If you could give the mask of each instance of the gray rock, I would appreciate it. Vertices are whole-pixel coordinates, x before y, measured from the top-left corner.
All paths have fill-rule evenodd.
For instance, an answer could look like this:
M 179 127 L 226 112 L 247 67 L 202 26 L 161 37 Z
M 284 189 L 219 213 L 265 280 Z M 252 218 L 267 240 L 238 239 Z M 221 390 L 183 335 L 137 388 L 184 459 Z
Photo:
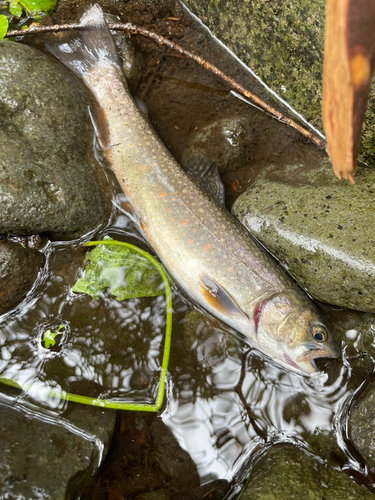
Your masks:
M 259 241 L 283 263 L 300 284 L 316 299 L 330 304 L 362 311 L 375 312 L 375 219 L 370 208 L 375 190 L 375 173 L 370 169 L 358 169 L 355 186 L 337 182 L 333 174 L 327 157 L 309 146 L 296 144 L 280 156 L 275 164 L 269 166 L 235 203 L 231 210 Z
M 252 150 L 254 149 L 256 142 L 253 124 L 246 118 L 239 116 L 237 117 L 220 119 L 200 129 L 191 140 L 189 147 L 183 154 L 182 163 L 184 166 L 188 162 L 190 158 L 200 158 L 205 157 L 215 162 L 219 169 L 220 173 L 223 177 L 223 182 L 228 174 L 233 176 L 233 172 L 237 172 L 244 167 L 248 169 L 252 158 Z
M 86 435 L 81 431 L 72 427 L 60 425 L 52 419 L 37 419 L 32 413 L 24 414 L 11 407 L 0 405 L 0 438 L 1 446 L 0 471 L 0 497 L 4 499 L 45 500 L 65 500 L 69 498 L 78 498 L 86 486 L 98 464 L 99 448 L 92 435 Z
M 103 444 L 104 448 L 103 457 L 107 453 L 114 430 L 116 419 L 116 414 L 114 410 L 88 406 L 77 404 L 73 404 L 71 403 L 63 416 L 77 427 L 92 435 L 96 436 Z
M 288 444 L 281 444 L 270 448 L 260 459 L 251 471 L 249 481 L 242 495 L 240 500 L 300 500 L 304 499 L 313 500 L 346 500 L 373 499 L 374 495 L 363 486 L 359 486 L 347 475 L 321 463 L 297 448 Z
M 350 439 L 359 453 L 371 467 L 375 467 L 375 383 L 371 382 L 366 388 L 363 394 L 356 400 L 354 402 L 351 409 L 349 419 L 349 431 Z
M 28 234 L 46 233 L 55 238 L 74 238 L 92 230 L 105 220 L 103 191 L 96 177 L 94 162 L 89 158 L 86 144 L 91 144 L 85 93 L 81 84 L 67 69 L 46 55 L 30 47 L 9 41 L 0 41 L 0 234 Z
M 39 269 L 42 265 L 43 261 L 43 255 L 35 249 L 25 248 L 19 243 L 10 241 L 5 239 L 0 241 L 0 314 L 3 314 L 19 304 L 31 288 L 38 274 Z
M 203 2 L 199 0 L 182 0 L 208 27 L 211 31 L 260 77 L 269 86 L 316 127 L 322 129 L 322 84 L 324 40 L 325 0 L 275 0 L 271 2 L 267 0 L 246 0 L 239 3 L 238 0 L 211 0 Z M 363 130 L 361 151 L 364 159 L 374 165 L 375 155 L 375 82 L 373 82 L 366 112 Z
M 196 466 L 189 453 L 182 449 L 172 432 L 160 418 L 156 418 L 151 425 L 151 431 L 154 441 L 154 458 L 163 472 L 173 478 L 178 478 L 182 488 L 188 485 L 191 490 L 200 486 L 199 477 Z

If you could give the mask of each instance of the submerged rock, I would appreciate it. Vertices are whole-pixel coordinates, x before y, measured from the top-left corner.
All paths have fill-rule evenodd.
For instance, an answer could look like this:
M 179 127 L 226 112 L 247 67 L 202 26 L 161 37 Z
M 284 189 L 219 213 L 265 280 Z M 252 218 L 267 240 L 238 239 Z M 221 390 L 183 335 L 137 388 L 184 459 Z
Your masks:
M 344 500 L 373 499 L 374 495 L 363 486 L 359 486 L 347 475 L 323 464 L 294 446 L 287 444 L 281 444 L 268 449 L 251 471 L 249 481 L 242 495 L 240 500 L 268 500 L 272 499 L 283 500 L 299 500 L 303 499 L 314 500 Z
M 280 156 L 275 164 L 270 165 L 235 203 L 231 210 L 259 241 L 280 260 L 301 285 L 316 299 L 330 304 L 362 311 L 375 312 L 375 220 L 371 209 L 375 187 L 375 174 L 371 169 L 362 168 L 357 170 L 355 186 L 338 182 L 334 176 L 327 157 L 308 146 L 296 144 Z
M 23 413 L 13 408 L 0 404 L 0 438 L 2 451 L 0 461 L 0 498 L 15 498 L 33 500 L 45 499 L 62 500 L 69 498 L 79 498 L 98 465 L 101 455 L 101 451 L 95 436 L 84 432 L 77 427 L 70 425 L 65 425 L 49 417 L 39 417 L 31 412 Z
M 0 41 L 0 233 L 24 235 L 46 233 L 53 238 L 74 238 L 92 230 L 105 220 L 103 191 L 97 179 L 94 164 L 88 157 L 85 149 L 86 139 L 90 137 L 87 107 L 82 85 L 67 69 L 46 55 L 30 47 L 9 41 Z
M 235 117 L 220 119 L 198 130 L 190 141 L 189 148 L 183 152 L 182 165 L 184 166 L 188 163 L 190 159 L 200 159 L 205 157 L 214 162 L 218 167 L 224 183 L 228 177 L 233 178 L 233 172 L 237 172 L 244 168 L 249 169 L 256 144 L 256 138 L 253 124 L 245 117 L 239 116 Z
M 30 290 L 38 274 L 39 270 L 43 263 L 43 255 L 36 250 L 24 247 L 19 243 L 3 239 L 0 242 L 0 314 L 3 314 L 19 304 Z
M 358 452 L 369 465 L 374 468 L 375 466 L 375 384 L 373 380 L 360 396 L 352 405 L 349 418 L 349 433 L 350 439 Z

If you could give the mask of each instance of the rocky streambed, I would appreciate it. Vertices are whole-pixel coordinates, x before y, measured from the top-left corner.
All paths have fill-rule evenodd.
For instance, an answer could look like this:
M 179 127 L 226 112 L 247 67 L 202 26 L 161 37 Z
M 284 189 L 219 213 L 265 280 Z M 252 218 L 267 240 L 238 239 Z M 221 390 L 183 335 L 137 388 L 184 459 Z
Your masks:
M 373 215 L 370 207 L 375 187 L 375 171 L 369 167 L 358 170 L 355 187 L 340 183 L 334 178 L 327 157 L 293 131 L 231 95 L 226 85 L 202 68 L 145 39 L 116 35 L 133 94 L 147 104 L 149 119 L 168 148 L 184 166 L 192 157 L 205 157 L 216 162 L 225 185 L 227 206 L 317 302 L 342 346 L 342 360 L 322 360 L 320 377 L 307 378 L 283 371 L 252 348 L 247 341 L 197 309 L 177 285 L 173 290 L 173 338 L 165 403 L 160 414 L 115 411 L 66 401 L 63 392 L 96 398 L 152 402 L 157 386 L 165 322 L 163 297 L 135 299 L 119 302 L 106 292 L 98 298 L 72 293 L 72 286 L 82 273 L 86 251 L 79 243 L 108 236 L 147 248 L 124 210 L 124 200 L 96 145 L 88 111 L 92 98 L 73 75 L 42 50 L 46 37 L 0 42 L 0 346 L 0 377 L 13 384 L 0 384 L 0 434 L 3 445 L 0 460 L 0 498 L 104 499 L 226 499 L 239 497 L 253 499 L 352 499 L 374 497 L 374 385 L 373 381 L 375 320 Z M 205 57 L 270 103 L 286 109 L 201 27 L 182 5 L 167 0 L 110 2 L 100 2 L 106 12 L 150 29 Z M 56 12 L 43 23 L 76 22 L 87 4 L 60 0 Z M 56 347 L 48 349 L 42 339 L 46 331 L 58 331 L 63 331 Z

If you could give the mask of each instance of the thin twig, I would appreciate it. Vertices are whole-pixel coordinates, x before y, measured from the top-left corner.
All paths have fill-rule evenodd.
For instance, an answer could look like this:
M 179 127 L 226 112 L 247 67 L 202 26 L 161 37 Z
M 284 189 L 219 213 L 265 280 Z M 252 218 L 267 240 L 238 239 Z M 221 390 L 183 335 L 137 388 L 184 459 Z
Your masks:
M 201 57 L 194 54 L 184 49 L 180 46 L 161 36 L 149 31 L 144 28 L 128 23 L 123 24 L 119 23 L 110 23 L 108 27 L 112 30 L 124 31 L 134 35 L 141 35 L 156 41 L 159 45 L 164 45 L 185 57 L 192 60 L 202 66 L 227 83 L 233 89 L 239 92 L 251 100 L 264 110 L 280 121 L 292 127 L 316 144 L 319 148 L 324 149 L 326 145 L 325 140 L 318 137 L 314 134 L 266 103 L 254 94 L 246 89 L 213 65 Z M 76 23 L 72 24 L 68 24 L 49 26 L 32 26 L 26 30 L 16 30 L 7 32 L 6 37 L 12 37 L 45 33 L 67 31 L 80 29 L 80 25 Z

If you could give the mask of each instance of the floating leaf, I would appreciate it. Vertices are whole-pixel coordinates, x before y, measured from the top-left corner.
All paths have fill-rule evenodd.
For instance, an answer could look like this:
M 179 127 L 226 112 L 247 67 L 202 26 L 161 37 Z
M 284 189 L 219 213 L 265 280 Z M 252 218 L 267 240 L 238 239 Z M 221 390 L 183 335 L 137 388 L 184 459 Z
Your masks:
M 61 335 L 62 333 L 61 331 L 64 327 L 64 325 L 60 325 L 57 332 L 53 332 L 50 330 L 48 330 L 44 333 L 43 340 L 45 348 L 48 349 L 52 346 L 54 346 L 56 342 L 55 339 L 57 335 Z
M 83 277 L 76 282 L 72 289 L 75 292 L 80 292 L 85 293 L 96 299 L 107 287 L 112 295 L 118 300 L 125 300 L 130 298 L 145 297 L 152 297 L 164 294 L 164 288 L 160 274 L 150 262 L 141 255 L 130 248 L 116 245 L 111 246 L 99 245 L 86 255 L 85 261 L 90 261 L 84 271 Z M 104 241 L 115 241 L 107 237 Z
M 48 13 L 55 8 L 56 4 L 57 4 L 57 0 L 19 0 L 19 2 L 25 9 L 31 17 L 37 17 L 42 16 Z
M 2 15 L 0 15 L 0 39 L 3 39 L 5 36 L 7 32 L 8 28 L 8 20 L 6 16 Z

